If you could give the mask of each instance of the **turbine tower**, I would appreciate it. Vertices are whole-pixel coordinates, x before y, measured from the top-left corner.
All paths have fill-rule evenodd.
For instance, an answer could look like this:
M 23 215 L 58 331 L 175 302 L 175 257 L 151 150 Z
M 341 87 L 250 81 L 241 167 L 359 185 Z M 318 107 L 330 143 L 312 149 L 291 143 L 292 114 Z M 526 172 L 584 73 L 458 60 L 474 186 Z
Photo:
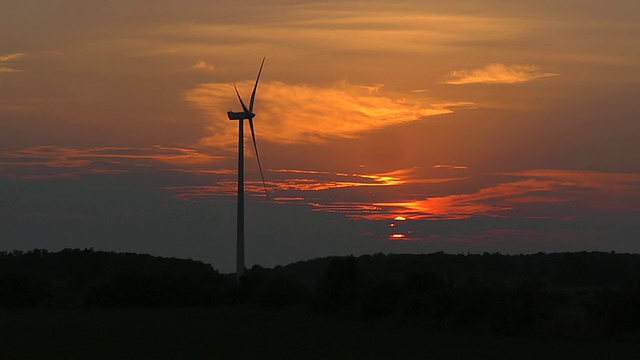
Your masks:
M 265 193 L 268 200 L 268 194 L 257 148 L 253 122 L 254 117 L 253 108 L 258 84 L 265 59 L 263 58 L 253 89 L 250 100 L 249 108 L 247 108 L 240 95 L 237 88 L 234 83 L 234 88 L 239 101 L 242 107 L 243 111 L 239 112 L 228 111 L 228 116 L 229 120 L 238 120 L 239 125 L 238 130 L 239 134 L 238 147 L 238 170 L 237 203 L 237 261 L 236 276 L 238 280 L 245 273 L 244 256 L 244 132 L 244 120 L 248 120 L 250 127 L 255 153 Z

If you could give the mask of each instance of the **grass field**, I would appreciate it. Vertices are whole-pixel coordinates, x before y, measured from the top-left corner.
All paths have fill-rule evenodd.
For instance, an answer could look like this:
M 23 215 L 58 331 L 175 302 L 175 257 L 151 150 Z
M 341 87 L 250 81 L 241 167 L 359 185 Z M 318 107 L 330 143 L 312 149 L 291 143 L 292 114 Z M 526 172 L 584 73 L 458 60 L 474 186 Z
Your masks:
M 403 325 L 381 321 L 365 322 L 340 319 L 299 311 L 268 311 L 238 307 L 221 307 L 213 309 L 63 309 L 0 310 L 0 359 L 113 359 L 117 358 L 188 359 L 194 358 L 221 359 L 476 359 L 480 358 L 523 359 L 573 358 L 578 359 L 631 359 L 640 356 L 640 345 L 632 340 L 586 341 L 513 337 L 439 331 L 426 329 L 413 325 Z

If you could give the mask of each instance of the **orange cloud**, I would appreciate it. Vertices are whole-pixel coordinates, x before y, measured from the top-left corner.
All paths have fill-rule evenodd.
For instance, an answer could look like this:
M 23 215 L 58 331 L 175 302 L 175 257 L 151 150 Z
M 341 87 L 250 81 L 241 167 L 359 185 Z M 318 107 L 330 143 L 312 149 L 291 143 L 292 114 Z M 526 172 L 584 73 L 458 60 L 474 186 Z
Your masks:
M 375 203 L 375 205 L 388 210 L 373 217 L 363 216 L 369 219 L 389 219 L 389 214 L 401 213 L 409 215 L 413 219 L 461 219 L 468 218 L 472 216 L 491 216 L 500 211 L 512 209 L 509 207 L 503 207 L 482 203 L 469 198 L 465 195 L 450 195 L 452 196 L 437 197 L 421 200 L 414 200 L 405 202 L 387 203 Z
M 292 174 L 296 176 L 295 178 L 282 177 L 275 179 L 270 175 L 266 181 L 266 185 L 270 193 L 286 194 L 292 191 L 319 191 L 331 189 L 365 186 L 379 186 L 390 185 L 383 181 L 369 181 L 365 176 L 359 177 L 354 174 L 354 179 L 350 181 L 338 181 L 333 178 L 340 175 L 334 173 L 306 170 L 284 169 L 266 170 L 271 173 Z M 182 169 L 178 171 L 199 175 L 208 176 L 207 180 L 208 185 L 192 185 L 164 186 L 160 188 L 173 192 L 174 197 L 184 200 L 196 202 L 222 196 L 235 196 L 237 189 L 237 183 L 235 179 L 236 170 L 224 169 L 211 170 L 197 169 Z M 253 196 L 260 197 L 264 196 L 264 189 L 261 181 L 245 180 L 245 192 Z M 305 198 L 298 196 L 278 196 L 274 198 L 278 201 L 298 201 Z M 299 177 L 305 174 L 309 177 Z M 323 179 L 318 178 L 319 174 Z
M 451 84 L 492 83 L 509 84 L 525 82 L 540 78 L 555 76 L 559 74 L 553 73 L 543 73 L 539 72 L 537 67 L 524 65 L 506 65 L 497 63 L 488 65 L 483 68 L 468 70 L 459 70 L 451 72 L 452 79 L 446 82 Z
M 527 177 L 553 183 L 559 191 L 554 195 L 572 199 L 581 203 L 583 208 L 587 208 L 591 211 L 599 212 L 632 211 L 640 211 L 640 174 L 634 173 L 616 173 L 589 171 L 542 169 L 525 171 L 518 173 L 509 173 L 504 175 Z M 546 198 L 553 198 L 554 194 L 547 194 Z
M 310 170 L 289 169 L 288 169 L 276 169 L 271 171 L 281 173 L 286 173 L 305 174 L 330 174 L 330 172 L 325 172 Z
M 308 170 L 286 169 L 278 169 L 273 172 L 300 175 L 311 175 L 308 177 L 282 178 L 269 184 L 269 186 L 280 191 L 298 190 L 299 191 L 318 191 L 330 189 L 371 186 L 391 186 L 404 184 L 406 182 L 399 178 L 398 175 L 405 174 L 408 170 L 398 170 L 393 172 L 382 174 L 352 174 L 324 172 Z M 336 179 L 337 178 L 352 178 L 349 180 Z M 319 174 L 323 178 L 318 177 Z
M 199 60 L 197 63 L 191 66 L 191 69 L 195 70 L 214 71 L 218 69 L 217 67 L 211 64 L 209 64 L 202 60 Z
M 535 170 L 530 170 L 514 173 L 502 173 L 501 175 L 526 177 L 548 179 L 564 186 L 570 186 L 588 189 L 605 189 L 618 191 L 627 190 L 635 190 L 640 188 L 640 174 L 630 173 L 618 173 L 590 171 L 567 170 L 547 169 L 537 169 Z
M 350 202 L 340 202 L 326 203 L 313 202 L 309 203 L 314 209 L 314 211 L 318 211 L 347 214 L 350 218 L 350 214 L 356 213 L 360 214 L 365 213 L 375 213 L 380 211 L 381 209 L 374 205 L 362 203 Z
M 553 209 L 561 204 L 576 203 L 574 211 L 608 212 L 621 210 L 628 211 L 640 211 L 640 199 L 637 194 L 640 189 L 640 174 L 613 173 L 559 170 L 530 170 L 516 173 L 500 174 L 502 175 L 524 177 L 528 179 L 494 185 L 469 194 L 458 194 L 399 202 L 372 203 L 382 210 L 378 213 L 359 216 L 370 219 L 389 219 L 390 214 L 401 213 L 410 215 L 414 219 L 461 219 L 476 216 L 507 216 L 516 211 L 527 213 L 527 206 L 534 204 L 545 204 L 548 216 L 555 216 Z M 560 217 L 574 216 L 566 213 Z
M 255 124 L 259 138 L 282 144 L 305 143 L 318 143 L 335 138 L 354 138 L 364 132 L 389 126 L 418 120 L 424 117 L 451 113 L 452 109 L 434 104 L 426 104 L 401 98 L 392 98 L 382 95 L 368 87 L 357 86 L 342 82 L 333 87 L 318 87 L 306 85 L 291 85 L 280 82 L 266 82 L 260 84 L 255 105 Z M 201 140 L 204 145 L 231 148 L 237 141 L 237 123 L 226 119 L 225 109 L 240 109 L 230 84 L 210 83 L 201 85 L 186 92 L 185 98 L 212 118 L 209 128 L 211 135 Z M 248 96 L 253 85 L 250 81 L 237 84 L 241 94 L 246 94 L 245 102 L 249 101 Z
M 5 62 L 23 57 L 26 54 L 22 53 L 15 53 L 11 54 L 5 55 L 0 55 L 0 62 Z
M 12 54 L 4 55 L 0 55 L 0 73 L 5 72 L 22 72 L 22 70 L 12 68 L 3 66 L 2 65 L 7 62 L 18 59 L 26 55 L 23 53 L 14 53 Z
M 444 164 L 443 164 L 437 164 L 433 166 L 433 168 L 438 169 L 446 169 L 465 170 L 469 168 L 465 166 L 456 165 Z
M 292 190 L 303 191 L 318 191 L 330 189 L 362 187 L 399 186 L 404 184 L 429 183 L 440 183 L 460 180 L 463 178 L 416 178 L 414 174 L 415 168 L 410 168 L 406 169 L 400 169 L 389 172 L 374 174 L 349 174 L 338 172 L 334 173 L 309 170 L 287 169 L 281 169 L 273 170 L 273 172 L 285 174 L 295 174 L 296 178 L 281 178 L 269 184 L 269 186 L 280 191 L 288 191 Z M 304 177 L 300 176 L 305 174 L 309 176 Z
M 460 180 L 462 178 L 439 178 L 431 179 L 415 178 L 414 168 L 411 168 L 376 174 L 362 174 L 293 169 L 282 169 L 268 170 L 266 185 L 270 194 L 279 201 L 299 201 L 308 198 L 315 199 L 311 205 L 318 211 L 326 211 L 347 213 L 366 208 L 370 210 L 374 208 L 381 210 L 377 206 L 370 204 L 343 202 L 339 204 L 334 202 L 324 202 L 316 192 L 328 190 L 369 187 L 379 187 L 400 186 L 405 184 L 428 183 L 440 183 Z M 192 201 L 199 201 L 216 196 L 232 196 L 238 187 L 235 178 L 236 171 L 227 169 L 210 170 L 194 169 L 181 169 L 177 171 L 203 176 L 207 176 L 206 181 L 207 185 L 191 185 L 162 187 L 174 193 L 177 198 Z M 257 197 L 265 196 L 261 181 L 245 181 L 246 192 Z

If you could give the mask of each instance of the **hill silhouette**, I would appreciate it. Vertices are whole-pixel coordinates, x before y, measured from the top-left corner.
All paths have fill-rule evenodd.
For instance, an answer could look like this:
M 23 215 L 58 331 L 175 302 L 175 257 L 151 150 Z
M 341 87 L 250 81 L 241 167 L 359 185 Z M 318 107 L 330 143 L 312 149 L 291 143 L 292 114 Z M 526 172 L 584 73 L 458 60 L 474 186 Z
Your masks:
M 24 308 L 86 308 L 207 307 L 228 306 L 241 308 L 248 305 L 269 310 L 305 309 L 319 315 L 367 322 L 389 320 L 436 328 L 488 333 L 580 338 L 631 335 L 640 331 L 640 255 L 591 252 L 521 255 L 481 254 L 454 255 L 441 253 L 418 255 L 373 255 L 319 258 L 269 269 L 254 265 L 239 282 L 231 275 L 221 274 L 210 265 L 196 261 L 137 254 L 95 251 L 91 249 L 66 249 L 56 253 L 38 249 L 26 252 L 0 252 L 0 307 L 7 309 Z
M 94 305 L 105 306 L 199 306 L 215 304 L 218 300 L 219 289 L 225 281 L 223 276 L 209 265 L 197 261 L 156 257 L 148 255 L 94 251 L 90 249 L 66 249 L 59 252 L 51 252 L 36 249 L 28 252 L 17 251 L 0 253 L 0 306 L 17 307 L 48 307 L 55 306 L 74 307 Z

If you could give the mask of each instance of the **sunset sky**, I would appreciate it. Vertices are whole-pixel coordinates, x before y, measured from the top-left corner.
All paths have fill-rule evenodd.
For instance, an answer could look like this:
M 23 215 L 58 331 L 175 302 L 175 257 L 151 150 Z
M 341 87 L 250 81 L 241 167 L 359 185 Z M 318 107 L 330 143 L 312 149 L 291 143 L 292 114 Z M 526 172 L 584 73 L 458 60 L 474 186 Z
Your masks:
M 0 4 L 0 250 L 84 248 L 144 253 L 205 261 L 225 273 L 235 267 L 235 206 L 237 146 L 237 122 L 227 120 L 227 110 L 241 111 L 232 86 L 234 81 L 247 103 L 262 57 L 266 59 L 254 109 L 258 145 L 271 200 L 265 199 L 252 147 L 246 146 L 246 263 L 270 266 L 323 256 L 372 253 L 481 252 L 520 253 L 595 250 L 640 253 L 640 2 L 633 0 L 590 2 L 578 0 L 373 1 L 167 0 L 20 0 Z

